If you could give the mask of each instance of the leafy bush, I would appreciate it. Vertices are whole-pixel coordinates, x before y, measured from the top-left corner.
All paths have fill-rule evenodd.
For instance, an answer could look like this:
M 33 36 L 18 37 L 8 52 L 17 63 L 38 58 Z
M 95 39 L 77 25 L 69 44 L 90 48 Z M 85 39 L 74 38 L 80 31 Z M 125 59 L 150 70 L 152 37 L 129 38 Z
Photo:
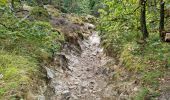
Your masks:
M 103 45 L 106 49 L 106 51 L 110 49 L 115 50 L 113 51 L 119 52 L 122 47 L 122 44 L 127 42 L 132 41 L 136 38 L 133 38 L 138 36 L 138 31 L 136 30 L 138 26 L 138 12 L 134 12 L 134 14 L 130 14 L 130 12 L 133 12 L 134 8 L 137 7 L 137 2 L 131 1 L 132 2 L 116 1 L 104 0 L 104 9 L 100 9 L 99 11 L 101 16 L 100 16 L 99 20 L 99 24 L 98 28 L 101 30 L 101 34 L 103 42 Z
M 0 2 L 0 6 L 4 6 L 7 2 L 7 0 L 1 0 Z
M 19 53 L 23 53 L 34 54 L 40 50 L 40 49 L 44 49 L 49 52 L 50 51 L 52 50 L 57 51 L 60 49 L 60 40 L 64 40 L 63 36 L 61 34 L 60 36 L 58 32 L 53 32 L 52 27 L 48 22 L 37 21 L 33 22 L 26 20 L 21 21 L 10 14 L 9 13 L 6 13 L 2 16 L 1 23 L 5 24 L 0 26 L 1 28 L 0 33 L 1 31 L 0 38 L 1 49 L 4 49 L 10 51 L 15 51 Z
M 136 75 L 136 74 L 143 78 L 140 81 L 141 85 L 151 88 L 149 91 L 145 89 L 141 91 L 135 100 L 142 100 L 145 96 L 150 90 L 155 91 L 158 89 L 159 83 L 158 79 L 161 78 L 164 73 L 161 73 L 161 71 L 165 71 L 164 69 L 169 66 L 170 61 L 168 57 L 170 56 L 169 50 L 170 46 L 168 43 L 164 43 L 160 41 L 159 36 L 158 30 L 159 20 L 159 11 L 157 10 L 151 10 L 150 11 L 151 7 L 147 6 L 147 19 L 147 27 L 150 33 L 150 35 L 146 42 L 140 41 L 141 39 L 140 25 L 139 24 L 140 12 L 139 8 L 138 1 L 132 0 L 128 1 L 114 0 L 103 0 L 104 4 L 104 8 L 99 10 L 100 14 L 101 15 L 99 19 L 98 28 L 101 32 L 100 34 L 102 39 L 102 44 L 106 53 L 109 55 L 118 57 L 119 61 L 122 62 L 122 66 L 124 66 L 127 70 Z

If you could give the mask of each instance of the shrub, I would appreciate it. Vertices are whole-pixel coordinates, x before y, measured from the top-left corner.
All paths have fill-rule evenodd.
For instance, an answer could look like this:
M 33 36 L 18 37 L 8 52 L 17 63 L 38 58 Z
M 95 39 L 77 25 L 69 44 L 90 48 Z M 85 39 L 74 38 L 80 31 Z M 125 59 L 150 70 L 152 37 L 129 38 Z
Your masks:
M 31 10 L 31 16 L 30 16 L 32 20 L 37 20 L 44 21 L 48 21 L 50 16 L 49 15 L 47 11 L 47 10 L 42 7 L 37 7 L 39 6 L 35 7 Z

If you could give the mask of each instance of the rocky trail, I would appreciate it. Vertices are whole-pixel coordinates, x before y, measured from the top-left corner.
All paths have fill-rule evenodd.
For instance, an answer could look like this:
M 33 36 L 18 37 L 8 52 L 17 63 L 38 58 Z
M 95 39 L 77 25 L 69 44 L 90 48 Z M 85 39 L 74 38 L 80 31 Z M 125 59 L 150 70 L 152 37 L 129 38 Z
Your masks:
M 67 47 L 63 49 L 62 54 L 65 55 L 68 60 L 68 68 L 71 70 L 67 70 L 65 71 L 61 70 L 61 67 L 56 70 L 52 70 L 48 69 L 47 72 L 48 75 L 51 79 L 49 85 L 50 88 L 53 88 L 50 90 L 46 90 L 48 91 L 47 93 L 46 100 L 113 100 L 112 91 L 108 84 L 109 84 L 109 80 L 112 76 L 114 74 L 114 70 L 106 67 L 105 65 L 108 63 L 113 63 L 114 65 L 114 60 L 110 58 L 105 56 L 101 47 L 100 46 L 100 38 L 97 33 L 98 32 L 92 32 L 91 36 L 89 36 L 89 38 L 82 41 L 79 41 L 82 51 L 80 55 L 77 55 L 75 51 L 73 50 L 69 50 Z M 53 94 L 52 92 L 51 90 L 53 90 Z

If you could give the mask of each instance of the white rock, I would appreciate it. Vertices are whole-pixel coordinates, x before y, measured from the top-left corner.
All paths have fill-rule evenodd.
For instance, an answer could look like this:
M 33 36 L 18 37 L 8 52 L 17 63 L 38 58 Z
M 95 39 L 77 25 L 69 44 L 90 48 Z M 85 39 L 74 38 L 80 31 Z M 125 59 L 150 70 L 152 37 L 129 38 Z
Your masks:
M 96 28 L 95 25 L 89 23 L 85 23 L 84 26 L 88 29 L 95 29 Z
M 137 90 L 138 92 L 138 87 L 135 87 L 133 90 L 136 92 Z
M 4 78 L 3 77 L 3 74 L 0 74 L 0 79 Z
M 54 72 L 55 74 L 55 72 L 47 67 L 45 67 L 45 68 L 47 72 L 47 76 L 49 79 L 53 79 L 55 76 Z
M 165 41 L 170 40 L 170 33 L 166 33 L 165 36 Z
M 34 8 L 25 4 L 23 4 L 23 9 L 29 11 L 30 11 Z
M 71 96 L 74 100 L 78 100 L 78 97 L 74 95 L 71 95 Z
M 40 95 L 39 97 L 38 95 L 38 100 L 45 100 L 45 96 Z
M 80 83 L 78 82 L 73 83 L 76 85 L 77 85 Z

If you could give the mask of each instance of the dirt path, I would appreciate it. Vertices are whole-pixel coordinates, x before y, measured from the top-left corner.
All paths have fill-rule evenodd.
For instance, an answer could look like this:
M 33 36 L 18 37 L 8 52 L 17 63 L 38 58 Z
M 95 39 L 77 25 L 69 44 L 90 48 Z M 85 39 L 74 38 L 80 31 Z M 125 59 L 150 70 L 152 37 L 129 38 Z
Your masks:
M 161 80 L 160 86 L 161 94 L 159 98 L 159 100 L 170 100 L 170 72 L 167 71 L 167 73 L 165 73 L 165 77 Z M 166 69 L 170 71 L 170 67 L 169 69 Z
M 80 42 L 82 50 L 82 51 L 81 55 L 76 55 L 75 51 L 68 52 L 68 50 L 64 51 L 63 52 L 69 60 L 69 68 L 73 71 L 67 71 L 63 72 L 53 71 L 50 73 L 54 73 L 53 77 L 51 81 L 50 86 L 54 88 L 55 93 L 51 96 L 47 96 L 47 100 L 114 100 L 112 94 L 112 88 L 108 87 L 109 79 L 113 74 L 115 72 L 104 65 L 109 62 L 113 61 L 113 59 L 110 59 L 103 54 L 103 51 L 101 47 L 100 49 L 100 38 L 97 33 L 98 32 L 93 32 L 93 33 L 87 40 L 81 41 Z

